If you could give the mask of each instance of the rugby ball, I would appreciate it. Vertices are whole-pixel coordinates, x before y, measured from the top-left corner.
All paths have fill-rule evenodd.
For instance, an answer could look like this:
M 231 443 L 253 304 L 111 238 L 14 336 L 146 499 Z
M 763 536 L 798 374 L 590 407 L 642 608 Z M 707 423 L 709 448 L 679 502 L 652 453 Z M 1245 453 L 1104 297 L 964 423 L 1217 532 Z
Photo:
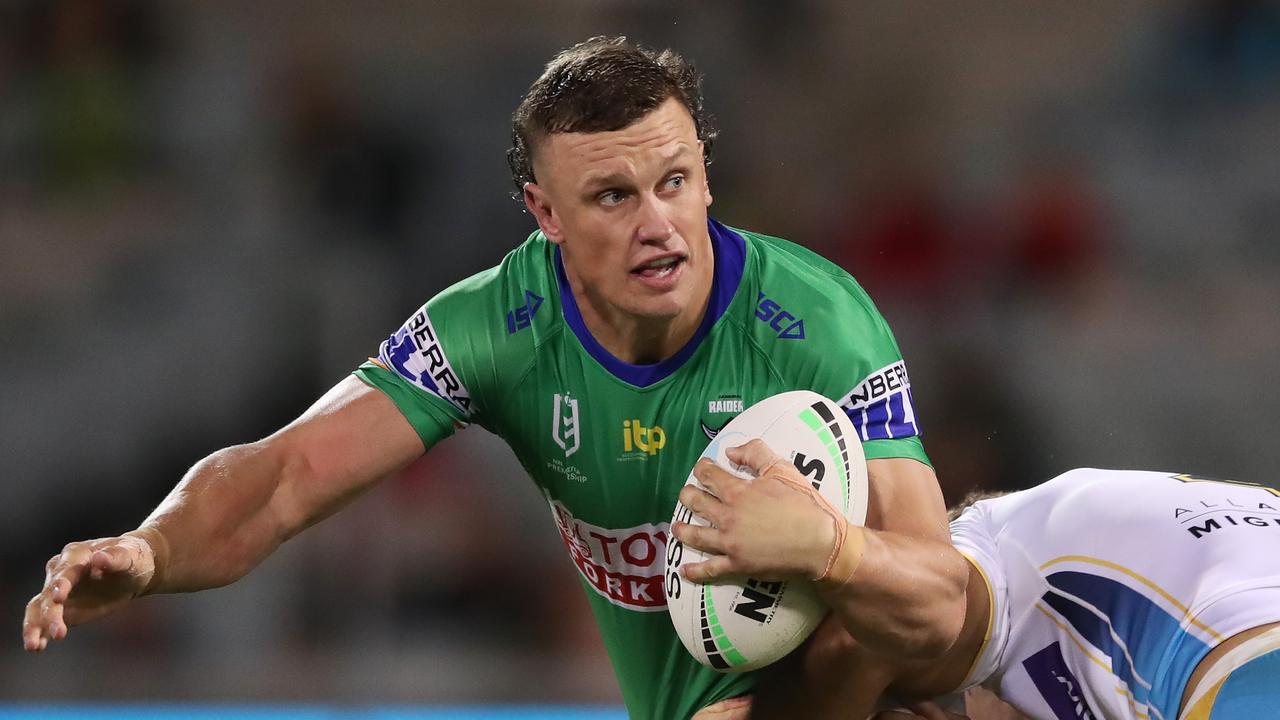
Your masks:
M 811 582 L 770 578 L 742 578 L 707 584 L 690 582 L 679 573 L 683 565 L 708 559 L 708 555 L 671 538 L 664 587 L 670 615 L 685 648 L 701 663 L 719 671 L 739 672 L 757 669 L 779 660 L 803 642 L 827 613 Z M 777 394 L 752 405 L 722 428 L 701 455 L 742 477 L 752 479 L 745 469 L 736 467 L 726 456 L 725 451 L 759 437 L 778 455 L 792 463 L 820 493 L 853 524 L 864 524 L 867 510 L 868 482 L 861 440 L 843 409 L 815 392 L 801 390 Z M 705 526 L 709 524 L 678 502 L 672 520 Z M 685 483 L 702 487 L 691 471 Z

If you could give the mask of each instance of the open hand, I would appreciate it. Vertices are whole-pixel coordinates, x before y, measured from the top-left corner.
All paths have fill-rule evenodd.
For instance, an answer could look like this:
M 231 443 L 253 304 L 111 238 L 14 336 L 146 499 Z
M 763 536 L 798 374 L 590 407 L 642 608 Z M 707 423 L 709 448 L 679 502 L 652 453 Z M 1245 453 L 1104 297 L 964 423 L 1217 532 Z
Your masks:
M 672 535 L 689 546 L 717 556 L 704 561 L 685 565 L 681 570 L 690 581 L 705 582 L 732 575 L 780 578 L 799 576 L 813 580 L 825 574 L 845 521 L 809 484 L 794 467 L 774 453 L 763 441 L 756 439 L 726 452 L 730 460 L 756 476 L 754 480 L 743 480 L 704 458 L 695 466 L 694 474 L 705 490 L 689 484 L 680 491 L 679 500 L 694 513 L 711 522 L 712 528 L 675 522 Z
M 34 652 L 44 650 L 50 641 L 64 639 L 70 626 L 88 622 L 115 611 L 143 592 L 155 574 L 155 560 L 152 547 L 143 538 L 127 535 L 71 543 L 47 562 L 44 587 L 27 604 L 22 630 L 24 649 Z

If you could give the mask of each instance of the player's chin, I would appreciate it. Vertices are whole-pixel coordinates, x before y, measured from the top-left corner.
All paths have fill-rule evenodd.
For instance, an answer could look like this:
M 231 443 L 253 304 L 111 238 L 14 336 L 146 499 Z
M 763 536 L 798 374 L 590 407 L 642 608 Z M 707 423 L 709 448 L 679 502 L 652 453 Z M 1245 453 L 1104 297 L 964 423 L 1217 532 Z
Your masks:
M 666 296 L 652 297 L 631 297 L 631 312 L 635 316 L 655 321 L 672 320 L 679 316 L 685 304 L 667 294 Z
M 631 282 L 624 292 L 625 299 L 634 314 L 653 319 L 671 319 L 680 315 L 690 303 L 693 294 L 687 282 L 677 282 L 661 287 L 656 287 L 651 284 Z

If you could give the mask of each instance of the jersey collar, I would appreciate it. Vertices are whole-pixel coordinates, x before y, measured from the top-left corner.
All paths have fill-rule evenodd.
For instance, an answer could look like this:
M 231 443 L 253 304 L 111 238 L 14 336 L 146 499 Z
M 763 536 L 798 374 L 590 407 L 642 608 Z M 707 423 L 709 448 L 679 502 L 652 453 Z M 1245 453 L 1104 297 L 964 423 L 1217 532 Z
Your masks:
M 672 356 L 658 363 L 638 365 L 620 360 L 603 347 L 591 334 L 584 322 L 566 275 L 558 245 L 554 250 L 554 261 L 564 318 L 587 353 L 611 374 L 623 381 L 638 387 L 648 387 L 671 375 L 690 358 L 731 303 L 743 276 L 746 256 L 746 243 L 741 235 L 715 220 L 708 217 L 708 225 L 715 264 L 708 306 L 701 323 L 692 338 Z

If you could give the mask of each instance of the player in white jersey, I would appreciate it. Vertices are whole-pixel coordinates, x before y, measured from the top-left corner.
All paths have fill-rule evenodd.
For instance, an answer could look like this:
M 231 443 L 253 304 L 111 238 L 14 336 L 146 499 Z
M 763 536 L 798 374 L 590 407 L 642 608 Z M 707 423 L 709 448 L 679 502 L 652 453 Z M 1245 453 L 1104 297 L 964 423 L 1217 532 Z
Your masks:
M 1280 620 L 1280 491 L 1267 487 L 1163 473 L 1090 470 L 1072 471 L 1029 490 L 977 503 L 952 524 L 953 541 L 984 576 L 992 607 L 989 638 L 976 659 L 966 684 L 981 683 L 1035 718 L 1177 718 L 1196 668 L 1212 650 L 1230 638 Z M 1220 685 L 1217 700 L 1226 703 L 1243 678 Z M 1280 701 L 1279 672 L 1270 680 L 1272 701 Z M 1275 655 L 1270 667 L 1280 668 Z
M 1071 471 L 1031 489 L 975 503 L 951 524 L 953 542 L 972 564 L 963 631 L 943 657 L 922 661 L 897 661 L 867 651 L 862 659 L 840 669 L 848 679 L 837 700 L 817 698 L 813 716 L 867 717 L 881 692 L 909 700 L 947 695 L 981 684 L 1031 717 L 1047 719 L 1191 720 L 1280 717 L 1280 491 L 1261 485 L 1166 473 L 1086 469 Z M 825 587 L 823 594 L 845 625 L 858 623 L 858 580 L 881 572 L 911 572 L 894 564 L 893 550 L 868 541 L 856 527 L 839 528 L 809 550 L 792 543 L 783 559 L 769 538 L 804 536 L 803 528 L 830 521 L 832 512 L 818 506 L 819 498 L 795 490 L 787 497 L 768 487 L 768 475 L 792 471 L 787 462 L 771 466 L 772 453 L 759 442 L 735 461 L 765 472 L 766 482 L 747 483 L 705 463 L 696 470 L 715 496 L 687 487 L 680 498 L 694 511 L 715 520 L 721 529 L 675 528 L 676 536 L 694 546 L 728 554 L 686 570 L 695 580 L 731 574 L 745 567 L 760 575 L 761 566 L 784 575 L 810 574 L 836 556 L 844 587 Z M 941 712 L 925 704 L 919 712 Z

